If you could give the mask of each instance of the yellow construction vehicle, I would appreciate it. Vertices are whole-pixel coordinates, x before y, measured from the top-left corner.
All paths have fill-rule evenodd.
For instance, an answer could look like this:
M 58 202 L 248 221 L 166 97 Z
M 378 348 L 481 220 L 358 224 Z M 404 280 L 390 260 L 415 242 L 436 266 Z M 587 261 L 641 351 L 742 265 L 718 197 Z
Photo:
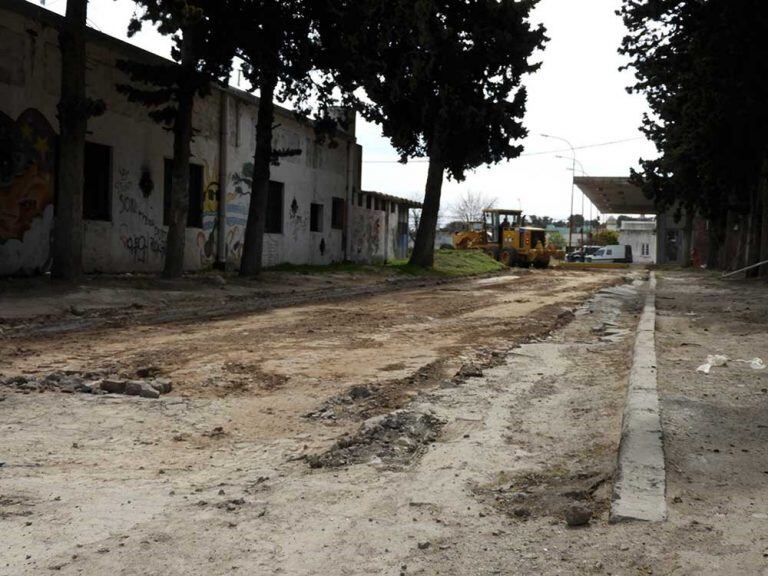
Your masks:
M 503 209 L 484 209 L 482 221 L 467 223 L 465 230 L 454 233 L 453 244 L 455 249 L 480 249 L 507 266 L 539 267 L 544 268 L 549 265 L 550 258 L 558 253 L 553 246 L 547 246 L 545 229 L 524 226 L 522 211 Z

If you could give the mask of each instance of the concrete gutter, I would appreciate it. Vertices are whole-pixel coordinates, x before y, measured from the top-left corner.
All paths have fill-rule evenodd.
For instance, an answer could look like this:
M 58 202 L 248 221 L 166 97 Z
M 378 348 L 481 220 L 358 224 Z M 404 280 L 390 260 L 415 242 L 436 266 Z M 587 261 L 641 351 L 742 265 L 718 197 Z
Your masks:
M 657 522 L 664 521 L 667 517 L 665 470 L 665 463 L 659 399 L 658 395 L 655 344 L 655 274 L 651 272 L 645 306 L 638 326 L 634 349 L 633 362 L 629 378 L 628 395 L 622 422 L 622 434 L 610 516 L 611 523 L 633 520 Z

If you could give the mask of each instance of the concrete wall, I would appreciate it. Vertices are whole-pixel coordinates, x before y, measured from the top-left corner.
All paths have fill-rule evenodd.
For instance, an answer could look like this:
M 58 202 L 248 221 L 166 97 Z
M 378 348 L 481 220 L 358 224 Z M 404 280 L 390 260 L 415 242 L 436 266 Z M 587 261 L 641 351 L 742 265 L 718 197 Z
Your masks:
M 684 217 L 677 222 L 675 220 L 673 214 L 668 213 L 657 215 L 657 263 L 662 264 L 674 264 L 683 265 L 685 262 L 686 241 L 684 229 Z
M 355 194 L 349 211 L 350 223 L 350 243 L 349 260 L 370 263 L 378 263 L 407 257 L 408 249 L 408 222 L 409 206 L 385 195 L 363 191 L 359 194 Z
M 49 267 L 55 184 L 56 108 L 59 97 L 60 57 L 55 15 L 23 2 L 12 1 L 0 10 L 0 251 L 0 275 L 38 273 Z M 156 271 L 162 269 L 167 228 L 163 224 L 164 160 L 172 157 L 172 135 L 148 118 L 146 108 L 130 103 L 114 89 L 116 83 L 128 81 L 114 66 L 117 58 L 152 59 L 158 58 L 100 33 L 91 33 L 88 48 L 88 96 L 106 101 L 107 113 L 89 121 L 88 141 L 111 147 L 109 220 L 85 222 L 84 264 L 87 271 Z M 331 229 L 332 197 L 347 199 L 359 188 L 361 148 L 354 143 L 354 129 L 338 138 L 337 147 L 316 144 L 312 128 L 296 119 L 288 111 L 280 111 L 274 145 L 280 148 L 300 148 L 302 154 L 285 159 L 272 170 L 271 179 L 284 184 L 282 234 L 269 234 L 265 239 L 264 264 L 269 266 L 284 262 L 322 264 L 344 259 L 344 230 Z M 250 196 L 248 172 L 254 153 L 258 100 L 238 91 L 215 90 L 209 98 L 196 101 L 193 123 L 197 133 L 192 144 L 192 163 L 202 166 L 204 195 L 202 227 L 186 230 L 185 267 L 190 270 L 205 268 L 218 259 L 236 265 L 240 258 Z M 321 232 L 309 232 L 310 203 L 324 205 Z M 143 192 L 138 185 L 143 176 L 155 185 L 150 193 Z M 220 223 L 220 200 L 224 198 L 226 218 Z M 226 157 L 224 171 L 219 163 Z

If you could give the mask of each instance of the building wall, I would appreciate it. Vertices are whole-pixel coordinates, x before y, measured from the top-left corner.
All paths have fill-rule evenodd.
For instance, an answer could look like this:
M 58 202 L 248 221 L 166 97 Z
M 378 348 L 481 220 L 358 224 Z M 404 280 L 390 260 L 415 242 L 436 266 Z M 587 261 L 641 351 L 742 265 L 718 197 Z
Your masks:
M 0 230 L 0 275 L 39 273 L 48 268 L 54 215 L 55 177 L 55 155 L 60 67 L 56 16 L 20 1 L 0 9 Z M 119 41 L 93 32 L 88 44 L 88 96 L 106 101 L 107 113 L 89 121 L 87 141 L 111 147 L 109 219 L 85 221 L 84 264 L 87 271 L 158 271 L 163 266 L 167 228 L 163 223 L 164 162 L 172 157 L 172 134 L 150 120 L 144 107 L 130 103 L 114 86 L 128 80 L 115 66 L 116 58 L 158 58 Z M 344 259 L 344 231 L 331 228 L 332 197 L 347 200 L 360 185 L 359 146 L 354 143 L 354 129 L 338 138 L 336 147 L 316 143 L 313 128 L 281 110 L 274 141 L 276 147 L 301 149 L 301 155 L 286 158 L 272 170 L 271 179 L 284 184 L 283 232 L 265 235 L 264 264 L 268 266 L 284 262 L 322 264 Z M 250 196 L 249 168 L 253 161 L 258 100 L 237 91 L 215 90 L 209 98 L 196 101 L 193 124 L 197 132 L 192 143 L 192 163 L 202 166 L 204 195 L 202 227 L 186 230 L 185 269 L 195 270 L 210 266 L 217 259 L 236 265 L 240 258 Z M 309 232 L 310 203 L 324 205 L 321 232 Z M 155 185 L 149 194 L 138 186 L 142 177 Z M 222 197 L 226 216 L 222 224 L 219 217 Z M 218 254 L 222 233 L 224 254 Z M 222 154 L 222 131 L 227 150 Z M 223 171 L 220 165 L 221 157 L 227 158 Z
M 673 214 L 667 213 L 657 215 L 657 263 L 662 264 L 675 264 L 682 265 L 685 261 L 685 245 L 684 218 L 677 222 L 675 220 Z
M 656 263 L 657 247 L 655 227 L 647 229 L 628 229 L 622 228 L 619 235 L 619 244 L 624 245 L 630 245 L 632 249 L 633 261 L 637 263 Z M 643 255 L 643 246 L 645 246 L 648 253 Z
M 407 257 L 408 249 L 408 205 L 380 195 L 363 191 L 354 195 L 349 214 L 350 218 L 350 246 L 349 259 L 357 262 L 378 263 Z

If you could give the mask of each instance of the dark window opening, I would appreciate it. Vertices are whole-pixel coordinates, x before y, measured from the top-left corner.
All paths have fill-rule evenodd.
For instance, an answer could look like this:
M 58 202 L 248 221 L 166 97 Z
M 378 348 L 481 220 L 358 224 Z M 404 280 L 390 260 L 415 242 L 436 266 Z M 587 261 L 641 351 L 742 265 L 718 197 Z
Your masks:
M 318 204 L 312 203 L 310 207 L 310 231 L 315 232 L 323 232 L 323 204 Z
M 371 209 L 372 207 L 372 196 L 368 195 L 366 195 L 366 207 L 367 209 Z
M 87 142 L 85 145 L 84 166 L 83 212 L 84 219 L 106 221 L 111 220 L 111 168 L 112 152 L 109 146 Z
M 332 197 L 332 206 L 331 227 L 334 229 L 343 229 L 344 222 L 345 204 L 344 199 L 336 197 Z
M 390 211 L 393 215 L 396 211 L 396 203 L 394 202 L 390 202 Z
M 283 206 L 284 184 L 276 181 L 270 181 L 268 190 L 266 211 L 265 220 L 265 233 L 276 234 L 281 234 L 283 231 Z
M 192 228 L 202 228 L 203 204 L 204 199 L 203 190 L 203 165 L 189 164 L 189 191 L 187 221 L 186 226 Z M 170 218 L 172 180 L 172 159 L 166 159 L 164 165 L 164 204 L 163 221 L 164 225 L 169 225 Z

